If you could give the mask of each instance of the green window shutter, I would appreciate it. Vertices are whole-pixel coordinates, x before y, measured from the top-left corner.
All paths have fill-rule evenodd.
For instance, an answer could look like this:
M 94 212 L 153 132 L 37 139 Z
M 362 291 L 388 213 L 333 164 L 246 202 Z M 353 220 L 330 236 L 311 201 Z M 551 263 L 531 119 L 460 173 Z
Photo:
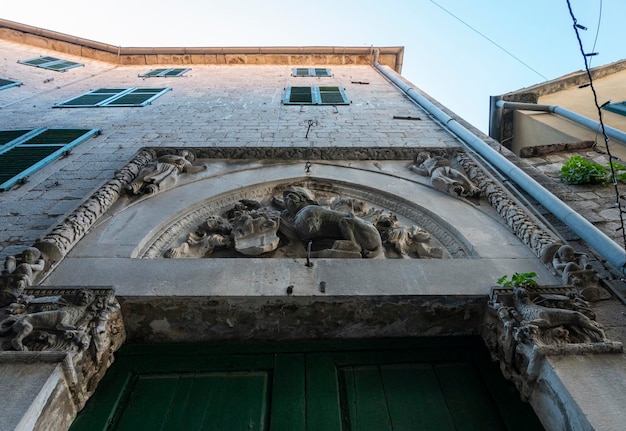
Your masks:
M 326 68 L 315 68 L 314 71 L 314 76 L 319 77 L 330 77 L 331 75 L 330 70 Z
M 323 87 L 312 86 L 308 87 L 287 87 L 283 103 L 286 104 L 309 104 L 332 105 L 346 105 L 350 103 L 341 87 Z
M 294 68 L 291 76 L 298 77 L 330 77 L 331 75 L 330 70 L 326 68 Z
M 65 71 L 69 69 L 81 66 L 84 66 L 84 64 L 60 59 L 54 57 L 46 56 L 25 60 L 19 60 L 18 63 L 57 71 Z
M 346 104 L 350 104 L 342 88 L 338 87 L 319 87 L 320 96 L 322 104 L 330 104 L 335 105 Z
M 615 103 L 612 103 L 605 106 L 602 108 L 604 109 L 610 112 L 611 112 L 624 116 L 626 116 L 626 102 L 619 102 Z
M 162 75 L 165 76 L 171 77 L 174 76 L 181 76 L 185 73 L 192 69 L 186 68 L 171 68 L 173 69 L 169 69 Z
M 18 130 L 0 131 L 0 179 L 0 190 L 7 190 L 11 187 L 31 174 L 61 156 L 75 146 L 98 133 L 99 129 L 45 129 L 25 130 Z
M 106 102 L 106 106 L 145 106 L 166 92 L 170 90 L 170 88 L 135 88 L 110 101 Z
M 154 69 L 150 71 L 143 74 L 139 75 L 139 77 L 151 77 L 158 76 L 163 72 L 167 70 L 168 69 Z
M 313 98 L 312 87 L 288 87 L 286 93 L 284 101 L 285 104 L 313 104 Z
M 188 68 L 162 68 L 160 69 L 154 69 L 150 71 L 143 74 L 139 75 L 139 77 L 176 77 L 181 76 L 188 71 L 192 69 Z
M 101 88 L 55 105 L 53 107 L 101 107 L 105 106 L 124 107 L 145 106 L 172 88 L 131 88 L 127 89 L 117 88 Z
M 0 78 L 0 90 L 8 88 L 15 86 L 21 86 L 22 84 L 21 82 L 7 79 Z

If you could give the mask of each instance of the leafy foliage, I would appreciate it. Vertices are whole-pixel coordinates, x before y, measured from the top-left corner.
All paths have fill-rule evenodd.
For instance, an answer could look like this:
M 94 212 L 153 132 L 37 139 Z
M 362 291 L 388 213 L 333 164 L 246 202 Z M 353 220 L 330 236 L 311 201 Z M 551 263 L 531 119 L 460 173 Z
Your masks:
M 574 155 L 567 160 L 561 169 L 559 173 L 560 180 L 569 184 L 606 184 L 611 181 L 611 167 L 609 163 L 603 165 L 589 161 L 578 155 Z M 613 162 L 613 169 L 617 181 L 626 181 L 626 166 L 617 162 Z
M 559 172 L 559 176 L 562 182 L 565 182 L 569 184 L 604 184 L 609 181 L 610 171 L 600 164 L 586 160 L 581 155 L 574 155 L 567 160 Z
M 509 275 L 505 275 L 499 279 L 498 279 L 497 283 L 504 287 L 530 287 L 538 285 L 534 279 L 538 275 L 534 272 L 530 272 L 526 273 L 514 273 L 509 281 Z

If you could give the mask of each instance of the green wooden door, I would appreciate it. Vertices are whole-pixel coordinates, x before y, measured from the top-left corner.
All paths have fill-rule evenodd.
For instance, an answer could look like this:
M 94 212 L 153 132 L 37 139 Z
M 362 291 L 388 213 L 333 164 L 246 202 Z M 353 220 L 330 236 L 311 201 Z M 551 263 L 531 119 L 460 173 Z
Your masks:
M 542 430 L 533 410 L 522 402 L 512 386 L 503 380 L 496 366 L 490 362 L 478 338 L 454 338 L 444 339 L 414 339 L 270 344 L 160 345 L 125 346 L 95 393 L 72 426 L 72 430 L 195 430 L 340 431 L 471 430 Z

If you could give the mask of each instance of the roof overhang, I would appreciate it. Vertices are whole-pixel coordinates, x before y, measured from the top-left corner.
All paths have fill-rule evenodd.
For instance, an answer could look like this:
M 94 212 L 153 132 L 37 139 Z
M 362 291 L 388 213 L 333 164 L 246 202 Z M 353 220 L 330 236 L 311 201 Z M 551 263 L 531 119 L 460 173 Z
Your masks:
M 253 65 L 372 65 L 376 62 L 388 66 L 401 74 L 404 51 L 404 47 L 337 47 L 333 46 L 267 47 L 126 47 L 116 46 L 2 19 L 0 19 L 0 39 L 6 40 L 105 62 L 122 65 L 174 64 L 189 65 L 195 64 L 214 65 L 244 64 Z

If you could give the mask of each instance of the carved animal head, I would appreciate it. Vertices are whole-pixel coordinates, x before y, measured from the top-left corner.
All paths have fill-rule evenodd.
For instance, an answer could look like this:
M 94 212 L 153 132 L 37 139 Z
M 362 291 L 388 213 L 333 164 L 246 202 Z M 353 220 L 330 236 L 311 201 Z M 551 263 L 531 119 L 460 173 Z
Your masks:
M 522 302 L 524 302 L 529 301 L 529 297 L 528 293 L 525 288 L 520 287 L 516 287 L 513 291 L 513 295 L 514 299 L 516 299 Z

